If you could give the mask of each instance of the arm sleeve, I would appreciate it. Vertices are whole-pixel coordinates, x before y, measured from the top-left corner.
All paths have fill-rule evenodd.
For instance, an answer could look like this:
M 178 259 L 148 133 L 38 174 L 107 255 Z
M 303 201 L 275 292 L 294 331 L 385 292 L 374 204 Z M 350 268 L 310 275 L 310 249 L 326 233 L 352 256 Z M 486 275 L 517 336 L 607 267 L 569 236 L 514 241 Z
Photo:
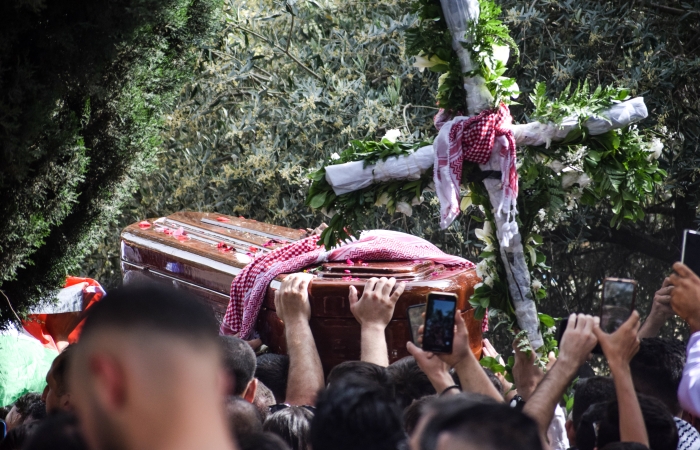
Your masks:
M 679 401 L 683 409 L 695 416 L 700 416 L 700 332 L 696 332 L 691 337 L 687 349 L 687 361 L 683 372 L 683 376 L 678 391 L 678 395 Z
M 567 450 L 570 446 L 565 426 L 566 420 L 566 416 L 564 411 L 561 406 L 557 405 L 555 411 L 554 416 L 547 431 L 547 435 L 549 442 L 549 446 L 550 450 Z

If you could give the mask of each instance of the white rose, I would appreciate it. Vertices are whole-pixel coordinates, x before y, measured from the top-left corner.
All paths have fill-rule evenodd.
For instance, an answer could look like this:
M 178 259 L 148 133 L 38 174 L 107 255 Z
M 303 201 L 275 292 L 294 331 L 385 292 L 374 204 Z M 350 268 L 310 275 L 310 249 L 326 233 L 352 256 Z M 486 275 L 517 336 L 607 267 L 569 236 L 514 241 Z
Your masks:
M 340 155 L 338 153 L 334 153 L 330 155 L 330 159 L 332 160 L 336 160 L 340 159 Z
M 542 283 L 538 280 L 536 279 L 532 281 L 532 290 L 536 292 L 537 291 L 542 288 Z
M 386 139 L 393 143 L 395 143 L 397 139 L 401 136 L 401 131 L 398 129 L 391 129 L 386 132 L 382 139 Z
M 646 158 L 650 161 L 655 160 L 659 158 L 664 147 L 664 145 L 659 138 L 654 138 L 650 144 L 647 150 L 649 152 L 649 156 Z
M 401 201 L 397 203 L 396 207 L 396 211 L 400 212 L 409 217 L 411 217 L 412 213 L 412 208 L 407 202 Z
M 484 279 L 483 283 L 490 287 L 493 287 L 494 281 L 492 277 L 488 275 L 484 278 Z

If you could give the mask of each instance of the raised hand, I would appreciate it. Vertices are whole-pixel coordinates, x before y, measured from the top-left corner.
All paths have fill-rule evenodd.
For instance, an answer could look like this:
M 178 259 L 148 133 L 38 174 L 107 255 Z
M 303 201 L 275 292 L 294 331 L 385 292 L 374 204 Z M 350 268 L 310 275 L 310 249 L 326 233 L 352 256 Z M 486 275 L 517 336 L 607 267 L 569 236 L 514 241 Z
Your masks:
M 571 314 L 567 326 L 560 343 L 559 357 L 556 363 L 569 364 L 576 367 L 576 370 L 585 363 L 589 355 L 597 343 L 597 338 L 593 331 L 599 327 L 600 318 L 582 314 Z
M 373 326 L 381 327 L 384 330 L 392 318 L 395 306 L 398 300 L 404 291 L 405 287 L 405 282 L 397 283 L 395 278 L 372 278 L 366 283 L 362 297 L 358 299 L 357 289 L 353 286 L 349 287 L 349 295 L 350 309 L 353 315 L 363 328 Z
M 673 265 L 675 273 L 669 276 L 670 282 L 673 286 L 671 293 L 671 306 L 676 313 L 688 323 L 693 332 L 700 331 L 700 278 L 689 268 L 683 263 L 678 262 Z
M 652 337 L 656 337 L 666 321 L 675 314 L 671 306 L 671 294 L 674 288 L 669 277 L 665 277 L 661 288 L 655 292 L 650 312 L 643 325 L 641 326 L 638 334 L 640 338 Z
M 611 370 L 619 368 L 628 368 L 632 357 L 639 351 L 640 341 L 637 334 L 640 326 L 640 315 L 634 310 L 626 322 L 621 325 L 614 333 L 610 334 L 604 333 L 597 325 L 593 330 L 609 363 Z
M 449 366 L 432 352 L 426 352 L 409 341 L 407 343 L 407 350 L 415 359 L 421 370 L 425 373 L 438 394 L 442 393 L 449 387 L 454 385 L 454 381 L 452 377 L 449 373 Z M 458 393 L 458 390 L 453 390 L 454 393 Z
M 276 313 L 284 323 L 301 320 L 308 322 L 311 312 L 308 297 L 308 287 L 314 275 L 306 273 L 296 273 L 287 276 L 283 281 L 279 290 L 275 292 L 275 303 Z

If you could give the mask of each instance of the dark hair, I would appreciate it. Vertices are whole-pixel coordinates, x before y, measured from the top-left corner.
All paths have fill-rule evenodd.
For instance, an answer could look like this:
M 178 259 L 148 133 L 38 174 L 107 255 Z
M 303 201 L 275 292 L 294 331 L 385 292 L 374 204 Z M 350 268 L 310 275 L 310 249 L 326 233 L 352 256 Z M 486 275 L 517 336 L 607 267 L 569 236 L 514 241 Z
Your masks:
M 292 450 L 309 450 L 311 421 L 315 415 L 309 409 L 298 406 L 291 406 L 271 414 L 265 421 L 263 425 L 263 430 L 274 433 L 279 436 L 290 446 Z
M 51 373 L 57 387 L 57 392 L 55 393 L 59 396 L 64 395 L 67 391 L 66 376 L 71 357 L 75 349 L 75 344 L 70 344 L 54 359 L 54 363 L 51 369 Z
M 341 379 L 332 382 L 329 387 L 319 394 L 317 402 L 317 410 L 311 425 L 311 447 L 316 450 L 332 449 L 337 450 L 396 450 L 406 438 L 402 427 L 399 408 L 383 387 L 375 383 L 367 383 L 364 378 L 347 375 Z
M 142 329 L 150 332 L 173 335 L 195 345 L 205 342 L 212 343 L 218 335 L 218 325 L 212 310 L 185 292 L 173 289 L 163 284 L 144 284 L 131 285 L 110 291 L 102 300 L 96 303 L 89 309 L 81 334 L 81 341 L 89 340 L 92 335 L 105 328 L 117 328 L 124 331 Z
M 608 377 L 595 376 L 590 378 L 582 379 L 575 384 L 574 401 L 572 412 L 572 421 L 576 430 L 581 422 L 583 414 L 589 409 L 591 405 L 598 403 L 604 403 L 612 400 L 616 398 L 616 394 L 614 384 L 612 379 Z
M 243 395 L 249 383 L 253 380 L 256 368 L 256 357 L 252 348 L 248 343 L 241 339 L 233 336 L 219 336 L 224 359 L 224 366 L 228 373 L 235 381 L 235 383 L 233 395 Z
M 46 406 L 45 402 L 40 399 L 32 403 L 31 403 L 27 412 L 26 416 L 23 416 L 23 420 L 25 421 L 30 418 L 37 421 L 45 419 L 47 417 Z
M 407 435 L 412 435 L 418 423 L 418 422 L 425 412 L 428 404 L 438 398 L 436 395 L 431 395 L 413 401 L 411 405 L 404 409 L 403 416 L 403 428 Z
M 359 361 L 345 361 L 334 367 L 330 372 L 327 378 L 327 385 L 338 382 L 348 377 L 356 379 L 360 379 L 367 383 L 375 384 L 383 388 L 391 398 L 394 398 L 394 387 L 390 379 L 386 368 L 369 362 Z
M 597 435 L 596 424 L 601 422 L 607 414 L 608 402 L 601 402 L 592 405 L 583 413 L 579 424 L 576 428 L 576 447 L 580 450 L 593 450 L 597 444 Z
M 249 434 L 260 433 L 263 431 L 262 424 L 262 418 L 259 411 L 254 405 L 239 397 L 231 396 L 227 399 L 226 406 L 226 413 L 231 433 L 234 437 L 239 438 Z
M 75 416 L 68 414 L 62 413 L 53 416 L 42 422 L 33 434 L 28 440 L 22 450 L 87 450 L 88 448 L 81 434 L 79 425 Z
M 255 397 L 253 401 L 253 405 L 257 408 L 261 415 L 263 422 L 265 421 L 269 414 L 269 407 L 277 403 L 274 395 L 270 389 L 263 383 L 259 380 L 258 380 L 256 392 Z
M 649 448 L 644 445 L 640 443 L 634 442 L 616 442 L 614 443 L 610 443 L 604 446 L 601 450 L 649 450 Z
M 19 425 L 10 430 L 5 437 L 0 443 L 0 450 L 22 450 L 27 440 L 29 440 L 36 431 L 40 423 L 41 422 L 31 422 L 31 423 Z
M 396 401 L 401 409 L 407 408 L 413 401 L 429 395 L 435 394 L 436 392 L 426 374 L 420 369 L 413 356 L 408 356 L 398 360 L 386 368 L 386 372 L 394 388 Z
M 653 338 L 641 339 L 639 351 L 630 362 L 630 367 L 636 391 L 657 398 L 665 404 L 672 414 L 678 414 L 681 410 L 677 394 L 680 383 L 686 359 L 684 343 L 675 339 Z
M 257 366 L 255 370 L 255 376 L 258 380 L 263 382 L 273 393 L 277 403 L 283 403 L 285 400 L 289 366 L 289 356 L 268 353 L 257 356 Z
M 676 450 L 678 443 L 678 429 L 672 415 L 664 404 L 660 400 L 639 393 L 638 398 L 650 443 L 649 448 L 653 450 Z M 619 418 L 618 401 L 613 401 L 608 404 L 606 417 L 600 423 L 598 431 L 598 448 L 601 448 L 610 443 L 620 441 Z
M 243 437 L 238 441 L 238 450 L 289 450 L 289 446 L 279 437 L 277 435 L 270 433 L 262 432 L 260 433 L 250 434 Z
M 487 448 L 497 450 L 542 450 L 542 444 L 539 437 L 537 426 L 533 420 L 521 412 L 502 403 L 480 399 L 475 401 L 466 396 L 454 396 L 435 403 L 430 407 L 436 413 L 427 423 L 420 440 L 420 450 L 435 450 L 440 436 L 446 432 L 463 442 L 478 443 L 479 448 Z
M 14 404 L 14 407 L 16 407 L 19 414 L 23 419 L 29 415 L 33 405 L 37 403 L 43 403 L 41 399 L 41 395 L 33 392 L 29 392 L 24 394 L 17 399 Z
M 481 367 L 486 374 L 493 386 L 495 387 L 499 394 L 503 395 L 503 385 L 499 378 L 496 376 L 494 372 L 489 369 L 485 367 Z

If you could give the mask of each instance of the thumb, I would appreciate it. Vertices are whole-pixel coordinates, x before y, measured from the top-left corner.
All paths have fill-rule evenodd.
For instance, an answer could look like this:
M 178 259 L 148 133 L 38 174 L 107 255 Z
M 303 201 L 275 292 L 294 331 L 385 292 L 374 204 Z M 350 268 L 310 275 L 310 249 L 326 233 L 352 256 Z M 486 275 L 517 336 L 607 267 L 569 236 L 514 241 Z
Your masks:
M 419 350 L 417 346 L 410 341 L 407 341 L 406 345 L 408 353 L 415 357 Z
M 350 306 L 353 307 L 358 301 L 358 297 L 357 290 L 354 286 L 350 286 L 349 289 L 349 298 Z
M 691 272 L 691 271 L 686 265 L 681 262 L 675 262 L 673 266 L 674 271 L 680 275 L 681 277 L 685 277 L 690 276 Z

